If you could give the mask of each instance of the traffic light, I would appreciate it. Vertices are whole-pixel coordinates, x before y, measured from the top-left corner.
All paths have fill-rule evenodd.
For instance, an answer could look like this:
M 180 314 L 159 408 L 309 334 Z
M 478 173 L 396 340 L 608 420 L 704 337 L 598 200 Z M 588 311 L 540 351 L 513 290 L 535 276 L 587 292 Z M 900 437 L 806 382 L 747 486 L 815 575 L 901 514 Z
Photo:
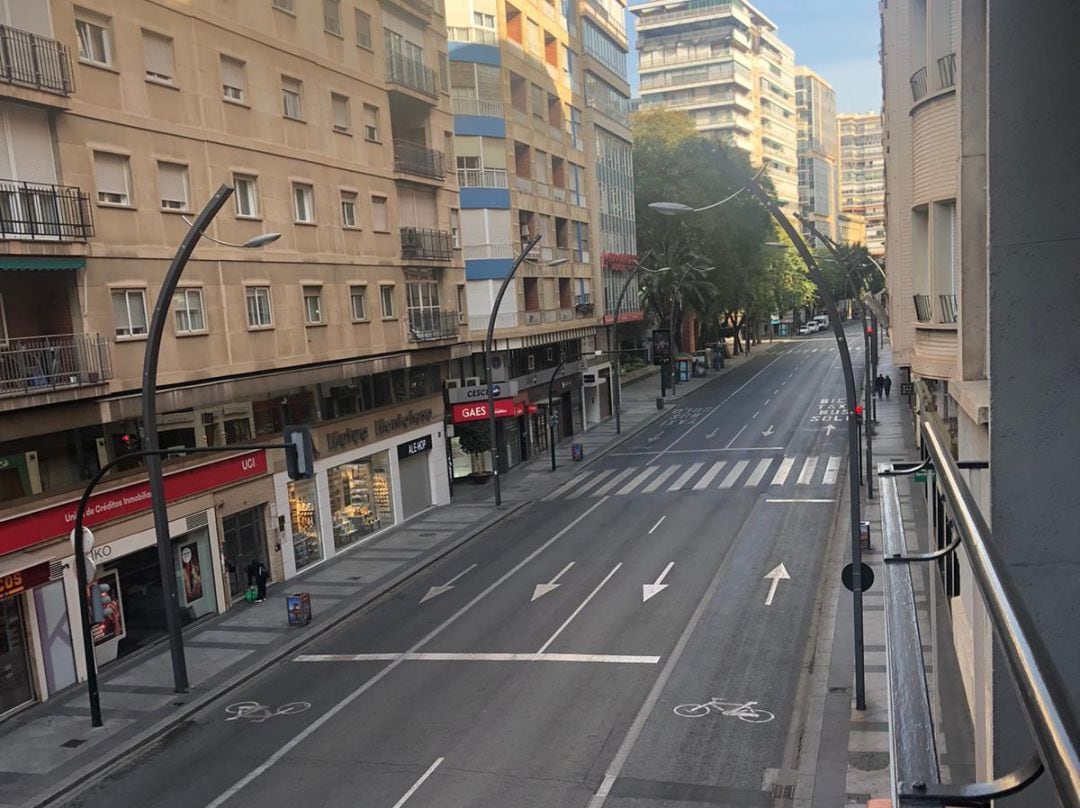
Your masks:
M 284 432 L 286 448 L 287 474 L 291 480 L 310 479 L 315 475 L 313 466 L 314 458 L 313 445 L 310 430 L 307 426 L 301 425 L 285 426 Z

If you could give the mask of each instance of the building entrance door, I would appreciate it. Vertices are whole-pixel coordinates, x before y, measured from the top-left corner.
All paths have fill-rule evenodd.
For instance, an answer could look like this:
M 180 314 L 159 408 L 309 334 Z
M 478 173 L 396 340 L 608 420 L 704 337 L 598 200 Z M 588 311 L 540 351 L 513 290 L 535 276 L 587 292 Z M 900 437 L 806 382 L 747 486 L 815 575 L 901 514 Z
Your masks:
M 224 518 L 222 522 L 225 551 L 225 565 L 230 587 L 230 598 L 235 599 L 242 597 L 247 587 L 246 569 L 253 561 L 263 561 L 269 570 L 264 533 L 262 505 Z
M 27 650 L 25 625 L 19 596 L 0 600 L 0 716 L 34 699 Z

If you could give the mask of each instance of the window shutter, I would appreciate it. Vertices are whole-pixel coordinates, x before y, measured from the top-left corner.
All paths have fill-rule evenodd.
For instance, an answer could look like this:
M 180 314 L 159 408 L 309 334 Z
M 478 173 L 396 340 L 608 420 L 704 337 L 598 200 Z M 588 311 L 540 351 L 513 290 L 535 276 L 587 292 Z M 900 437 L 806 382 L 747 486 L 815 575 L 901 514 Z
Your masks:
M 437 228 L 438 224 L 438 217 L 435 197 L 434 193 L 422 191 L 417 191 L 415 197 L 415 212 L 417 226 L 429 228 Z
M 187 170 L 186 166 L 171 163 L 159 162 L 159 180 L 161 200 L 181 202 L 187 205 L 187 189 L 186 176 Z
M 383 197 L 372 197 L 372 215 L 373 229 L 377 231 L 388 231 L 388 223 L 387 200 Z
M 245 89 L 244 72 L 244 63 L 229 57 L 222 56 L 221 61 L 221 74 L 222 84 L 242 89 Z
M 146 72 L 159 78 L 164 77 L 171 79 L 174 73 L 172 40 L 159 34 L 143 31 L 143 38 L 145 65 Z
M 99 192 L 118 194 L 127 196 L 128 188 L 126 167 L 128 158 L 124 156 L 100 152 L 94 152 L 95 181 Z
M 495 138 L 483 138 L 482 150 L 483 164 L 485 168 L 500 168 L 505 169 L 507 166 L 506 149 L 504 140 Z
M 349 130 L 348 98 L 332 93 L 332 101 L 334 121 L 335 128 Z
M 481 153 L 481 138 L 473 136 L 457 136 L 455 144 L 455 152 L 458 157 L 479 157 Z
M 501 73 L 498 67 L 476 64 L 476 85 L 478 98 L 488 100 L 502 100 L 502 92 Z
M 450 67 L 451 75 L 451 85 L 457 95 L 464 95 L 471 98 L 475 93 L 477 82 L 473 63 L 455 61 L 451 63 Z

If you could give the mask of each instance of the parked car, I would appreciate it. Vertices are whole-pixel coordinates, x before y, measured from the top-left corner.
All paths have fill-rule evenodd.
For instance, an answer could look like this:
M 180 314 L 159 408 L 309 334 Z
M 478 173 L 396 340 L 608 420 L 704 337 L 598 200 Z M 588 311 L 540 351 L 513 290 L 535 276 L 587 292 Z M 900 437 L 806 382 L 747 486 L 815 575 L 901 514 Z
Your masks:
M 811 332 L 809 324 L 805 324 L 799 328 L 798 333 L 800 335 L 808 335 L 813 332 Z

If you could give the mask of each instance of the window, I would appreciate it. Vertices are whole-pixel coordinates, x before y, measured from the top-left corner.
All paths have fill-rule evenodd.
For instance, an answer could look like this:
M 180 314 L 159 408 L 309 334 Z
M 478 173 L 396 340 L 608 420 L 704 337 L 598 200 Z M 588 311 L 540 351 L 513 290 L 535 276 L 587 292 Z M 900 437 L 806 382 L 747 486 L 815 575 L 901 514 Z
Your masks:
M 283 113 L 285 117 L 297 120 L 302 120 L 301 92 L 302 83 L 298 80 L 283 76 L 282 86 Z
M 244 103 L 246 86 L 245 75 L 245 62 L 226 56 L 221 56 L 220 63 L 221 78 L 223 91 L 223 96 L 226 100 Z
M 346 96 L 335 93 L 331 93 L 334 131 L 344 133 L 348 133 L 351 128 L 351 124 L 349 110 L 349 100 Z
M 293 189 L 295 221 L 299 223 L 314 223 L 313 195 L 313 188 L 310 184 L 293 183 Z
M 474 25 L 478 27 L 495 30 L 496 26 L 494 15 L 473 11 Z
M 202 290 L 197 288 L 181 288 L 174 293 L 173 302 L 176 334 L 180 335 L 206 332 Z
M 375 231 L 382 232 L 389 232 L 387 201 L 387 197 L 375 196 L 371 196 L 372 212 L 372 226 Z
M 377 107 L 365 104 L 363 107 L 363 113 L 364 135 L 365 139 L 375 142 L 379 142 L 379 111 Z
M 165 83 L 172 83 L 174 76 L 173 41 L 171 38 L 144 30 L 142 33 L 144 54 L 145 74 L 148 80 Z
M 394 285 L 382 285 L 380 288 L 380 300 L 383 319 L 391 319 L 395 317 L 394 300 Z
M 188 210 L 188 170 L 186 165 L 164 162 L 158 162 L 160 201 L 162 210 L 183 211 Z
M 460 240 L 460 232 L 459 211 L 456 209 L 450 209 L 450 216 L 452 247 L 457 250 L 461 247 Z
M 458 319 L 459 324 L 465 324 L 467 320 L 466 287 L 461 285 L 457 286 L 457 297 Z
M 323 0 L 324 26 L 324 31 L 338 36 L 342 35 L 340 8 L 340 0 Z
M 253 218 L 259 215 L 256 177 L 248 175 L 233 174 L 236 204 L 236 216 Z
M 94 152 L 94 163 L 95 179 L 99 204 L 127 206 L 131 204 L 131 181 L 129 160 L 127 156 L 103 152 Z
M 79 44 L 79 60 L 101 65 L 111 65 L 111 41 L 110 22 L 109 18 L 83 9 L 75 8 L 76 18 L 75 22 Z
M 351 311 L 353 322 L 360 322 L 368 320 L 366 306 L 366 287 L 362 286 L 352 286 L 350 289 Z
M 440 82 L 440 87 L 443 92 L 449 92 L 450 87 L 449 82 L 449 69 L 448 54 L 440 52 L 438 55 L 438 62 Z
M 322 325 L 324 321 L 322 312 L 321 297 L 322 288 L 318 286 L 303 286 L 303 294 L 305 321 L 306 325 Z
M 115 335 L 118 339 L 123 339 L 147 335 L 147 321 L 144 289 L 122 289 L 112 291 L 112 300 L 114 317 Z
M 294 13 L 294 5 L 293 0 L 273 0 L 273 8 L 290 13 Z
M 370 23 L 371 19 L 369 15 L 357 9 L 355 13 L 356 39 L 356 44 L 361 47 L 368 49 L 372 49 L 372 40 Z
M 272 327 L 270 288 L 266 286 L 250 286 L 245 289 L 248 323 L 249 329 L 266 328 Z
M 357 194 L 354 192 L 341 191 L 341 200 L 342 226 L 346 228 L 353 229 L 357 228 L 357 214 L 356 210 L 357 204 Z

